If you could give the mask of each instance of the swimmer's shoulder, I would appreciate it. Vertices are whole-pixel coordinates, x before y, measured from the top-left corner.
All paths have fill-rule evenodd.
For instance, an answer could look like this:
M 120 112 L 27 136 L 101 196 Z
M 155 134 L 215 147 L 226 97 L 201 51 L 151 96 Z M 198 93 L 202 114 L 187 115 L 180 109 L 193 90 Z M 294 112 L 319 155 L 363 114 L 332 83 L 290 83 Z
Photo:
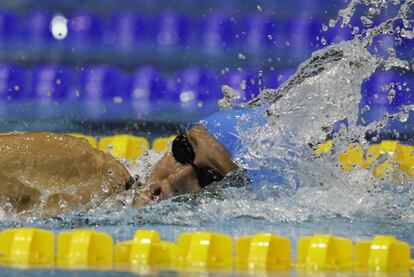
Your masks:
M 0 134 L 0 152 L 3 160 L 8 158 L 15 160 L 21 160 L 25 159 L 41 161 L 43 159 L 52 160 L 52 159 L 57 161 L 62 160 L 74 159 L 95 160 L 105 159 L 100 152 L 102 152 L 90 146 L 86 139 L 80 138 L 65 134 L 49 132 L 12 132 L 14 133 Z
M 85 145 L 88 145 L 86 139 L 81 137 L 75 136 L 69 134 L 50 132 L 8 132 L 6 133 L 0 133 L 0 142 L 7 143 L 7 142 L 11 143 L 15 143 L 23 145 L 41 143 L 50 145 L 51 144 L 60 144 L 63 146 L 71 146 L 67 143 L 85 143 Z

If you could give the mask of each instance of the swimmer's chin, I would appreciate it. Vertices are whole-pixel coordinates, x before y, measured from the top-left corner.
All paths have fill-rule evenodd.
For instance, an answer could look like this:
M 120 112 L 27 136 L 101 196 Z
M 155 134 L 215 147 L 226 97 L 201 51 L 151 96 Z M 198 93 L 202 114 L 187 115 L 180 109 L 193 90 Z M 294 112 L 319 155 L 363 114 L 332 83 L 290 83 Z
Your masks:
M 138 208 L 145 206 L 154 202 L 156 201 L 153 201 L 148 198 L 140 197 L 138 197 L 134 200 L 133 207 Z

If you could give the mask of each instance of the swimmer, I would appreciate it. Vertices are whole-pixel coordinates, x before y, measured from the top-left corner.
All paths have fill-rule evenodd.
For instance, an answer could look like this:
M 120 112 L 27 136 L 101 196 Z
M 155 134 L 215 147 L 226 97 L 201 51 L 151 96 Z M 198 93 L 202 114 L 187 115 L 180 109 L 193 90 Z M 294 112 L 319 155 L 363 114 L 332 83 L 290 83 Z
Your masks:
M 148 203 L 155 199 L 164 199 L 181 194 L 198 192 L 204 187 L 222 179 L 229 173 L 238 168 L 232 158 L 241 144 L 236 132 L 237 117 L 246 112 L 239 110 L 223 110 L 212 115 L 192 126 L 185 132 L 176 137 L 171 147 L 154 167 L 144 185 L 137 184 L 123 164 L 109 155 L 90 146 L 85 139 L 54 133 L 13 133 L 0 136 L 0 207 L 7 212 L 21 212 L 39 210 L 45 216 L 91 207 L 98 207 L 102 202 L 115 195 L 134 194 L 134 198 L 128 204 L 139 207 Z
M 241 148 L 242 144 L 236 129 L 238 119 L 243 116 L 249 115 L 253 115 L 255 119 L 259 118 L 259 123 L 264 123 L 264 118 L 260 113 L 260 109 L 255 110 L 245 109 L 230 109 L 217 112 L 211 115 L 197 123 L 192 125 L 186 132 L 176 137 L 172 144 L 171 149 L 162 157 L 149 176 L 147 182 L 149 188 L 153 195 L 163 199 L 180 194 L 200 191 L 204 187 L 214 182 L 221 180 L 229 173 L 235 170 L 239 167 L 234 161 L 235 155 Z
M 83 206 L 87 207 L 93 202 L 98 203 L 113 194 L 121 192 L 129 188 L 132 182 L 131 176 L 122 164 L 109 155 L 90 146 L 87 140 L 65 135 L 50 133 L 13 133 L 0 136 L 0 207 L 6 212 L 21 212 L 41 209 L 43 215 L 51 215 L 78 209 Z

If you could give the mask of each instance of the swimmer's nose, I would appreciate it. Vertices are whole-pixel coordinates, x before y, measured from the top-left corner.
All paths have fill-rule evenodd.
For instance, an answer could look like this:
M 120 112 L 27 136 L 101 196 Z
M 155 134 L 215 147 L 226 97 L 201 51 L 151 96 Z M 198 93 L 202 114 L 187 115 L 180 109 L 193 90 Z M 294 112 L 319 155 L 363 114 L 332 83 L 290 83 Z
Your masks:
M 165 180 L 163 181 L 150 189 L 152 194 L 151 197 L 152 200 L 155 200 L 156 198 L 165 199 L 171 197 L 173 194 L 173 192 L 170 185 L 167 180 Z

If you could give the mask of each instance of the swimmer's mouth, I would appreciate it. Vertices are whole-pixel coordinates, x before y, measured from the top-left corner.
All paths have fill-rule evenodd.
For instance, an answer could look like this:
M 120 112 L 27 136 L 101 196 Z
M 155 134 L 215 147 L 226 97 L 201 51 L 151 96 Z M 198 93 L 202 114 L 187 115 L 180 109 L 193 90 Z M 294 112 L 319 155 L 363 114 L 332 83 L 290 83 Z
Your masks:
M 160 187 L 157 188 L 151 192 L 150 199 L 152 201 L 160 199 L 161 192 L 162 192 Z

